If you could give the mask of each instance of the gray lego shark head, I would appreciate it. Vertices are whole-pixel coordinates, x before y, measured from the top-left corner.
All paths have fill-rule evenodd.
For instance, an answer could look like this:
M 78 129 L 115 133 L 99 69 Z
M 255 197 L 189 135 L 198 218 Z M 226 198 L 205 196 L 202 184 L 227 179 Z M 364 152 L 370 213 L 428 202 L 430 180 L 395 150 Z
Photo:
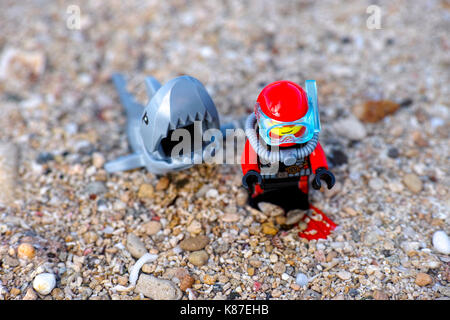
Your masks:
M 154 157 L 163 160 L 170 160 L 171 156 L 171 150 L 178 141 L 172 141 L 172 133 L 177 129 L 187 129 L 193 138 L 194 133 L 201 140 L 203 130 L 214 128 L 218 129 L 220 125 L 217 110 L 211 98 L 202 83 L 193 77 L 187 76 L 180 76 L 169 81 L 163 86 L 158 89 L 145 108 L 140 124 L 140 131 L 146 151 Z M 193 126 L 196 121 L 202 126 Z
M 214 103 L 203 85 L 195 78 L 188 76 L 180 76 L 169 81 L 163 86 L 155 79 L 149 76 L 145 79 L 150 100 L 145 108 L 135 101 L 134 97 L 126 90 L 126 82 L 121 74 L 113 74 L 112 79 L 127 113 L 127 135 L 133 153 L 105 163 L 105 169 L 109 172 L 114 172 L 128 170 L 145 166 L 151 172 L 157 174 L 164 174 L 171 171 L 186 169 L 197 163 L 201 163 L 203 154 L 208 143 L 203 142 L 202 135 L 205 130 L 212 129 L 220 129 L 219 117 Z M 185 141 L 172 141 L 172 134 L 178 129 L 185 129 L 191 140 L 191 152 L 173 157 L 172 150 L 177 144 Z

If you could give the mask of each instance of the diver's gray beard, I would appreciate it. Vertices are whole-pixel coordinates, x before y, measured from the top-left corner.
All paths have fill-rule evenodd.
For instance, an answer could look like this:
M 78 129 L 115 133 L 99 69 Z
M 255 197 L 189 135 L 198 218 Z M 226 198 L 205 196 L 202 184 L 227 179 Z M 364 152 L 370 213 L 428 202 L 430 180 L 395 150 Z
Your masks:
M 318 133 L 315 133 L 311 139 L 307 143 L 302 146 L 298 147 L 294 147 L 285 149 L 271 150 L 265 145 L 262 145 L 259 140 L 255 130 L 256 118 L 255 114 L 251 113 L 248 117 L 245 126 L 245 133 L 248 139 L 250 144 L 262 161 L 271 163 L 275 163 L 280 161 L 289 166 L 295 164 L 299 160 L 304 158 L 312 153 L 316 147 L 318 142 Z

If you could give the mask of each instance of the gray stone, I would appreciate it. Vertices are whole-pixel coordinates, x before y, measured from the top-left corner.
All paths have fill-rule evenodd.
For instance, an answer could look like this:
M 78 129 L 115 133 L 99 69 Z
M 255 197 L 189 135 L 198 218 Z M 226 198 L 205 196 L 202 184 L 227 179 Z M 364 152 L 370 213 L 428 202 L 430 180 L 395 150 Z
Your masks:
M 86 194 L 91 195 L 91 194 L 100 195 L 107 192 L 107 189 L 104 183 L 99 181 L 96 181 L 89 183 L 85 188 L 84 190 Z
M 273 217 L 284 214 L 284 210 L 280 207 L 276 205 L 266 202 L 262 202 L 258 203 L 258 208 L 265 214 Z
M 287 213 L 285 225 L 292 225 L 299 222 L 304 216 L 306 211 L 298 209 L 294 209 L 296 210 L 292 210 Z
M 340 120 L 335 123 L 334 128 L 335 132 L 339 135 L 343 137 L 347 138 L 351 140 L 361 140 L 365 138 L 367 134 L 366 130 L 363 124 L 355 117 L 351 116 L 352 117 L 345 118 Z
M 16 259 L 7 255 L 5 256 L 4 256 L 3 260 L 3 264 L 6 265 L 10 266 L 11 267 L 15 267 L 19 265 L 19 261 Z
M 11 143 L 5 143 L 1 142 L 0 145 L 0 205 L 4 205 L 6 206 L 10 205 L 13 201 L 17 199 L 18 193 L 17 183 L 18 179 L 18 164 L 19 162 L 18 157 L 19 151 L 16 145 Z
M 369 180 L 369 187 L 373 190 L 377 191 L 382 189 L 384 185 L 383 180 L 379 178 L 374 178 Z
M 146 249 L 144 244 L 139 237 L 131 233 L 127 236 L 127 249 L 133 257 L 138 259 L 146 253 L 147 253 L 147 249 Z
M 212 249 L 213 249 L 215 253 L 220 254 L 227 252 L 229 250 L 229 246 L 228 243 L 221 241 L 215 241 L 212 245 Z
M 154 300 L 180 300 L 182 296 L 181 290 L 172 282 L 168 280 L 159 279 L 151 275 L 141 274 L 138 280 L 135 290 L 136 292 L 141 293 L 145 296 Z

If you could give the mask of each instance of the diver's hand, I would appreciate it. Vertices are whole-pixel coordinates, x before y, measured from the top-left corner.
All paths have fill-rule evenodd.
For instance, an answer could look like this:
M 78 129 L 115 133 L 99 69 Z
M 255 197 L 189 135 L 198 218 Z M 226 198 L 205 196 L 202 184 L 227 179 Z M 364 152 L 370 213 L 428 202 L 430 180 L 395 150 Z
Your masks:
M 321 187 L 321 179 L 325 181 L 327 185 L 328 189 L 330 189 L 334 186 L 335 182 L 335 178 L 333 174 L 329 171 L 323 167 L 316 169 L 316 174 L 312 183 L 312 187 L 318 191 Z
M 254 191 L 255 184 L 261 184 L 262 182 L 262 178 L 260 174 L 257 171 L 251 170 L 244 175 L 242 179 L 242 183 L 245 189 L 246 189 L 250 192 L 253 193 Z

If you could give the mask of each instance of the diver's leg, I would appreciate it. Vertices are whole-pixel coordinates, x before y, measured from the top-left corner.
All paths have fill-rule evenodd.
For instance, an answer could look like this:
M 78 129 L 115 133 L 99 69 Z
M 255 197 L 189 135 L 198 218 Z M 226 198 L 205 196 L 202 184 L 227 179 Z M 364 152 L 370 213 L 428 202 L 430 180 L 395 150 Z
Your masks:
M 309 209 L 309 177 L 308 175 L 306 176 L 301 176 L 299 181 L 298 188 L 301 191 L 301 195 L 298 200 L 298 208 L 301 209 L 305 210 Z

